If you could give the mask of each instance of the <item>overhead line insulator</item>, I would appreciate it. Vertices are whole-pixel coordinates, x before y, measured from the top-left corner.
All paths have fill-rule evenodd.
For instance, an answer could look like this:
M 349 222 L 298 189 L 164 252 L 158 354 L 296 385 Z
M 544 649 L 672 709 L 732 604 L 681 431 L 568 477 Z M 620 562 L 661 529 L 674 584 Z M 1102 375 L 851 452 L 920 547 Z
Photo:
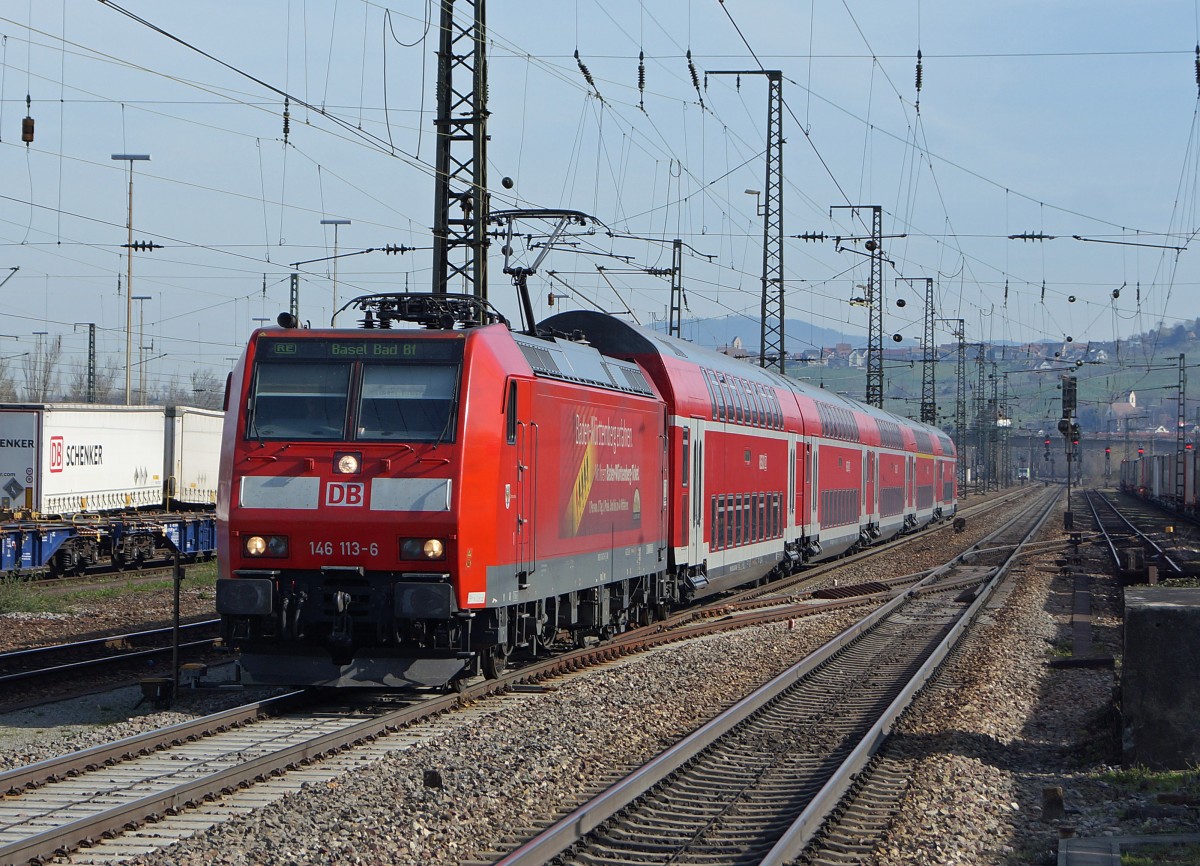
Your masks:
M 915 80 L 916 100 L 915 102 L 916 110 L 919 114 L 920 101 L 920 97 L 923 81 L 923 71 L 922 54 L 919 48 L 916 55 L 917 59 L 916 63 Z
M 700 85 L 699 76 L 692 58 L 690 47 L 686 53 L 689 70 L 693 86 L 698 95 L 699 103 L 703 111 L 704 103 Z
M 590 86 L 599 98 L 601 96 L 596 86 L 592 75 L 586 64 L 582 62 L 578 48 L 574 52 L 574 56 L 577 62 L 579 68 L 587 84 Z
M 645 113 L 644 104 L 645 74 L 644 52 L 639 50 L 638 82 L 639 96 L 639 108 Z

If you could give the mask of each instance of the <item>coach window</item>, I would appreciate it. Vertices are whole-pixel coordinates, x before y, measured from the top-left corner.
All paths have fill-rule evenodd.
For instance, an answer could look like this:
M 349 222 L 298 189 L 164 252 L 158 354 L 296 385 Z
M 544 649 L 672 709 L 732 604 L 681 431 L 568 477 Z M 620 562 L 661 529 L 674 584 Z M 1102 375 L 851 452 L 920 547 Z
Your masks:
M 723 421 L 727 421 L 727 402 L 725 398 L 725 394 L 721 379 L 718 374 L 714 374 L 714 390 L 717 401 L 717 419 Z
M 290 363 L 260 363 L 257 367 L 246 435 L 251 439 L 343 440 L 351 367 L 349 363 Z
M 713 513 L 712 528 L 712 546 L 714 550 L 724 549 L 725 545 L 725 530 L 726 512 L 723 495 L 712 497 L 712 507 Z
M 689 482 L 691 452 L 690 429 L 686 427 L 682 429 L 682 460 L 680 472 L 681 484 L 684 489 L 688 488 Z
M 718 419 L 716 390 L 714 385 L 712 372 L 706 368 L 703 371 L 703 375 L 710 399 L 711 409 L 711 416 L 714 421 Z
M 364 440 L 453 441 L 454 409 L 459 370 L 457 365 L 426 365 L 364 364 L 361 399 L 358 418 L 358 438 Z

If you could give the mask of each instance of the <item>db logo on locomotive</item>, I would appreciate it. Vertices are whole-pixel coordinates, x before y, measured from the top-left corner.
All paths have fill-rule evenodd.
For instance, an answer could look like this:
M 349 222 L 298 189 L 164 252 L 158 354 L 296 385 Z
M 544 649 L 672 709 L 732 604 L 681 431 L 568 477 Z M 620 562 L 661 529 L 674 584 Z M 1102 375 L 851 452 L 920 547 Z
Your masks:
M 326 486 L 325 506 L 349 506 L 353 507 L 365 505 L 365 484 L 361 482 L 329 482 Z

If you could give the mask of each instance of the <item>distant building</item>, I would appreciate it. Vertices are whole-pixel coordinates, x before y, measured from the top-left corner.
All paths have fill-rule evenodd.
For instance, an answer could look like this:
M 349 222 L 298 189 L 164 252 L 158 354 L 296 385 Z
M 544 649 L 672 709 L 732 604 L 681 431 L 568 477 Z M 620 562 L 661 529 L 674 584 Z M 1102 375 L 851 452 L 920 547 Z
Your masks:
M 735 336 L 729 345 L 720 347 L 718 351 L 729 356 L 740 359 L 744 359 L 748 358 L 750 354 L 745 348 L 743 342 L 739 336 Z
M 1130 429 L 1135 417 L 1141 417 L 1137 412 L 1137 398 L 1135 392 L 1130 391 L 1126 398 L 1115 402 L 1109 405 L 1105 419 L 1114 421 L 1116 429 Z

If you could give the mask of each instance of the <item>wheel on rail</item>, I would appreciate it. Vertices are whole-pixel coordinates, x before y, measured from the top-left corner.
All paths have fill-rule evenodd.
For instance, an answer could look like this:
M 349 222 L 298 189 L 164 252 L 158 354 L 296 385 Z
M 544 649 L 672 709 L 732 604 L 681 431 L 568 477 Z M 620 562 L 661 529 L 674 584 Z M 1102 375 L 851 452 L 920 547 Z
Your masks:
M 482 672 L 487 679 L 497 679 L 507 667 L 510 650 L 508 644 L 499 644 L 486 650 L 481 653 Z

